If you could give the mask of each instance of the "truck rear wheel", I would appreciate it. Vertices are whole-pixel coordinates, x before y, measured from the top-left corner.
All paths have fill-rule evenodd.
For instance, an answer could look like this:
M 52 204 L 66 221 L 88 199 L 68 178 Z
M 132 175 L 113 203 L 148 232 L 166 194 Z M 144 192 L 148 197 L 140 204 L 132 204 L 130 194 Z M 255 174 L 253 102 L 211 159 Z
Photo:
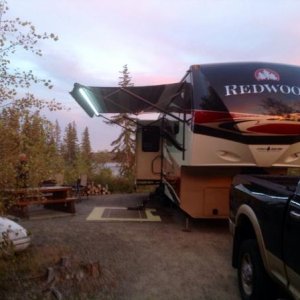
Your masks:
M 238 262 L 238 279 L 239 287 L 242 299 L 245 300 L 274 299 L 274 290 L 271 289 L 272 284 L 270 279 L 265 271 L 256 240 L 253 239 L 249 240 L 245 240 L 242 244 L 240 248 Z

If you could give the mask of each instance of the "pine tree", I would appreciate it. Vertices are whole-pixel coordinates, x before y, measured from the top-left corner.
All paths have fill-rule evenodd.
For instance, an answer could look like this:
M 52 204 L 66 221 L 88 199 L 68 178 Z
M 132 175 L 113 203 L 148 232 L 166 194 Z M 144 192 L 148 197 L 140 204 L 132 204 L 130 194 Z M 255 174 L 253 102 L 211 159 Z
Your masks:
M 78 155 L 78 142 L 76 126 L 74 122 L 68 124 L 65 130 L 65 132 L 63 144 L 63 156 L 67 165 L 70 166 L 75 166 Z
M 58 153 L 52 137 L 53 125 L 50 121 L 40 116 L 39 112 L 32 113 L 31 111 L 27 110 L 20 111 L 12 107 L 4 110 L 0 114 L 0 149 L 2 154 L 0 157 L 0 188 L 15 187 L 17 178 L 17 167 L 19 163 L 20 154 L 26 155 L 27 159 L 28 177 L 27 185 L 32 186 L 38 186 L 40 182 L 51 177 L 62 169 L 61 159 Z
M 20 152 L 26 154 L 28 158 L 29 184 L 31 186 L 36 186 L 46 179 L 54 178 L 54 175 L 62 170 L 61 158 L 57 150 L 55 143 L 53 143 L 53 129 L 54 125 L 46 119 L 40 116 L 38 112 L 32 114 L 29 112 L 26 116 L 24 122 L 21 122 L 22 126 L 20 133 L 20 141 L 21 143 Z
M 92 152 L 88 127 L 85 127 L 84 131 L 83 131 L 80 149 L 80 173 L 83 174 L 90 176 L 92 172 Z
M 79 159 L 79 146 L 78 142 L 77 131 L 75 122 L 71 122 L 73 123 L 69 123 L 65 129 L 65 132 L 62 145 L 62 153 L 65 164 L 65 176 L 66 181 L 70 183 L 74 183 L 77 179 L 79 175 L 78 165 Z
M 90 138 L 89 134 L 88 127 L 85 127 L 85 128 L 82 135 L 81 148 L 81 152 L 83 152 L 86 156 L 89 160 L 91 155 L 92 150 L 91 149 Z
M 53 130 L 53 139 L 57 149 L 60 151 L 61 149 L 61 142 L 62 144 L 61 137 L 61 129 L 59 124 L 57 120 L 56 119 L 55 124 Z
M 129 120 L 129 115 L 125 113 L 121 113 L 123 114 L 118 114 L 112 117 L 112 122 L 107 122 L 110 124 L 114 124 L 116 123 L 120 125 L 122 129 L 120 134 L 116 140 L 111 143 L 113 147 L 112 151 L 114 155 L 115 160 L 120 163 L 120 174 L 128 178 L 133 178 L 135 165 L 135 135 L 134 133 L 136 129 L 135 123 Z M 126 88 L 134 85 L 131 81 L 131 77 L 127 65 L 123 65 L 123 71 L 120 72 L 122 76 L 119 76 L 119 86 Z
M 120 77 L 119 75 L 119 80 L 118 85 L 122 87 L 128 87 L 133 86 L 135 85 L 131 82 L 132 78 L 129 73 L 127 64 L 123 66 L 123 70 L 119 72 L 121 75 Z

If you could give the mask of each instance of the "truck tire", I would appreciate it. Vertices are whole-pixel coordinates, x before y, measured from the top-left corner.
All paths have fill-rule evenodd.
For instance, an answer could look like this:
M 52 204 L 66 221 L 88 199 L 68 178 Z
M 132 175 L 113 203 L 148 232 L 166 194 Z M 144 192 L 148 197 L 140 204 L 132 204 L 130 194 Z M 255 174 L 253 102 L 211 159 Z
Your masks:
M 242 242 L 239 253 L 238 262 L 238 281 L 241 298 L 245 300 L 275 299 L 274 291 L 272 288 L 273 285 L 264 268 L 262 260 L 259 251 L 258 245 L 255 239 L 250 239 Z

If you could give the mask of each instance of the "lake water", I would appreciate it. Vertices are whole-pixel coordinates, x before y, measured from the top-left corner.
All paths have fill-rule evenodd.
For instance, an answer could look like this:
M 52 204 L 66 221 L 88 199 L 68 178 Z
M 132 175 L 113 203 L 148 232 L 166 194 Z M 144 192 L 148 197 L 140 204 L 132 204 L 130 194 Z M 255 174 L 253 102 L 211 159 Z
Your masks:
M 111 162 L 107 162 L 109 163 L 105 163 L 104 167 L 107 168 L 111 169 L 112 173 L 114 176 L 118 176 L 120 173 L 120 165 L 119 163 Z

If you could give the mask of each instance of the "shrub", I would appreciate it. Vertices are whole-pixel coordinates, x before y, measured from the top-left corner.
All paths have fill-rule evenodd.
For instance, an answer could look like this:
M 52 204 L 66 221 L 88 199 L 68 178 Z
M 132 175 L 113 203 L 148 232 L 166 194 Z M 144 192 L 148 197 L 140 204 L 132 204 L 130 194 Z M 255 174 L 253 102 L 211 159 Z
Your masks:
M 114 176 L 110 168 L 103 168 L 98 174 L 93 176 L 92 181 L 96 184 L 100 184 L 103 186 L 108 186 L 108 190 L 112 193 L 129 193 L 134 192 L 134 180 L 130 178 L 126 178 L 119 176 Z

